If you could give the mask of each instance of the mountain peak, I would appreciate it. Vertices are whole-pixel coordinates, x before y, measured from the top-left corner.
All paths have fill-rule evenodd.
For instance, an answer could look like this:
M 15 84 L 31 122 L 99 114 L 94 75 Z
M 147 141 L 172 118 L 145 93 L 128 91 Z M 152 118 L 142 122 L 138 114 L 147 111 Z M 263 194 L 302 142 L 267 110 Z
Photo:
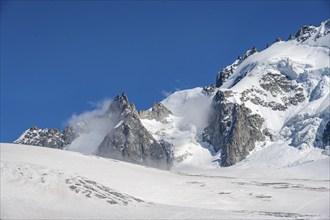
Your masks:
M 262 156 L 269 157 L 281 150 L 291 155 L 286 156 L 280 153 L 285 159 L 276 159 L 266 163 L 275 166 L 286 166 L 303 160 L 299 151 L 306 149 L 322 154 L 319 158 L 323 157 L 323 151 L 329 148 L 330 118 L 329 93 L 330 95 L 329 34 L 330 19 L 316 27 L 309 25 L 303 26 L 295 35 L 291 35 L 287 41 L 277 38 L 273 44 L 260 52 L 254 47 L 248 50 L 231 64 L 222 69 L 217 75 L 215 85 L 175 92 L 160 103 L 155 102 L 149 110 L 137 112 L 134 104 L 130 103 L 126 94 L 122 93 L 116 96 L 106 111 L 97 116 L 96 123 L 87 121 L 86 124 L 102 124 L 96 129 L 92 126 L 82 136 L 79 130 L 74 127 L 65 129 L 62 133 L 51 129 L 41 129 L 35 126 L 25 132 L 21 143 L 50 147 L 55 146 L 64 146 L 71 141 L 77 147 L 73 149 L 78 151 L 82 149 L 81 144 L 91 137 L 89 132 L 93 131 L 97 140 L 91 139 L 97 148 L 93 153 L 98 155 L 156 167 L 162 167 L 187 165 L 194 167 L 208 166 L 212 167 L 233 165 L 240 162 L 250 164 L 249 158 L 254 157 L 262 160 Z M 53 141 L 59 144 L 50 146 Z M 77 141 L 72 140 L 77 137 Z
M 224 68 L 219 72 L 218 73 L 216 77 L 216 87 L 221 87 L 224 83 L 232 74 L 241 63 L 250 56 L 259 52 L 257 48 L 254 46 L 253 48 L 246 51 L 243 56 L 241 56 L 239 55 L 235 61 L 230 65 L 229 65 Z
M 329 48 L 329 44 L 330 40 L 329 38 L 330 28 L 330 19 L 320 23 L 320 25 L 318 26 L 314 26 L 310 24 L 309 25 L 305 25 L 299 29 L 297 33 L 295 34 L 294 39 L 295 40 L 299 42 L 308 44 L 312 46 L 323 46 Z
M 129 103 L 127 95 L 123 92 L 121 95 L 117 95 L 114 100 L 110 105 L 106 113 L 107 114 L 117 115 L 122 114 L 125 110 L 129 110 L 131 111 L 135 109 L 135 107 L 134 105 Z

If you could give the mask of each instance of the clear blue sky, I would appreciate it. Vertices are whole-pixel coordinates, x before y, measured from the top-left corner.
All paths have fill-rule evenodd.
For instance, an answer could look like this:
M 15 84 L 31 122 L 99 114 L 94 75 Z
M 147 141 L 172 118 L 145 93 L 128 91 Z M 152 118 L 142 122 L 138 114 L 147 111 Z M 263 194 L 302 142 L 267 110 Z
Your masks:
M 213 83 L 217 72 L 222 68 L 232 62 L 238 55 L 255 46 L 261 50 L 278 36 L 286 39 L 290 33 L 294 33 L 304 24 L 318 25 L 322 21 L 329 18 L 329 1 L 222 1 L 217 1 L 1 1 L 1 142 L 9 142 L 14 140 L 26 129 L 35 124 L 40 127 L 63 128 L 63 124 L 72 114 L 91 109 L 90 102 L 96 102 L 105 98 L 112 98 L 123 91 L 127 93 L 130 101 L 136 104 L 138 109 L 148 109 L 153 101 L 160 101 L 164 98 L 163 91 L 171 92 L 175 90 L 207 85 Z

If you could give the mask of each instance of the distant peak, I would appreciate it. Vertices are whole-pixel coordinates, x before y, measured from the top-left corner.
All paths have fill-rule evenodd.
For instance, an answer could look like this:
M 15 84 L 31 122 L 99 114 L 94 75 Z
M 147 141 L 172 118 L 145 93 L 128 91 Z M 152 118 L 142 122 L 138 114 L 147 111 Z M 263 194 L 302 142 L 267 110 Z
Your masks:
M 224 68 L 219 72 L 218 73 L 216 77 L 216 87 L 221 87 L 225 81 L 229 78 L 230 75 L 232 75 L 237 66 L 250 56 L 254 54 L 259 52 L 257 48 L 254 46 L 253 48 L 246 51 L 243 56 L 241 56 L 239 55 L 235 61 L 230 65 L 229 65 Z
M 283 40 L 279 37 L 276 37 L 275 41 L 276 42 L 274 43 L 279 42 Z
M 39 128 L 35 125 L 33 125 L 30 129 L 31 131 L 35 130 L 39 130 Z
M 121 92 L 123 93 L 120 95 L 119 94 L 115 97 L 114 101 L 119 102 L 124 102 L 122 101 L 127 102 L 128 102 L 128 98 L 125 92 Z
M 304 42 L 308 40 L 308 39 L 312 39 L 315 41 L 320 38 L 330 33 L 330 19 L 327 19 L 318 26 L 314 26 L 310 24 L 302 26 L 297 32 L 294 36 L 293 40 L 294 39 L 297 40 L 299 42 Z
M 308 39 L 308 38 L 312 36 L 312 34 L 317 32 L 317 28 L 311 25 L 303 25 L 305 26 L 301 27 L 295 35 L 296 40 L 299 41 L 304 41 Z

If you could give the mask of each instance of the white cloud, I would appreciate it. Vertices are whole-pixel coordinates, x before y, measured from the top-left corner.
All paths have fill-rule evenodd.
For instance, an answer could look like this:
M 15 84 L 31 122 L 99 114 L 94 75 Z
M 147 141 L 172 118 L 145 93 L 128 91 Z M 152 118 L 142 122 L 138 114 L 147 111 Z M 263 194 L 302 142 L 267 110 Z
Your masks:
M 164 90 L 161 91 L 161 92 L 164 97 L 167 97 L 172 94 L 172 92 Z
M 106 135 L 113 129 L 115 122 L 109 115 L 105 114 L 111 103 L 111 100 L 108 99 L 101 102 L 96 103 L 92 103 L 96 108 L 91 111 L 87 111 L 77 115 L 76 114 L 71 117 L 68 124 L 73 127 L 76 132 L 80 135 L 69 145 L 67 149 L 70 150 L 88 154 L 95 154 L 97 151 L 99 146 L 103 140 Z

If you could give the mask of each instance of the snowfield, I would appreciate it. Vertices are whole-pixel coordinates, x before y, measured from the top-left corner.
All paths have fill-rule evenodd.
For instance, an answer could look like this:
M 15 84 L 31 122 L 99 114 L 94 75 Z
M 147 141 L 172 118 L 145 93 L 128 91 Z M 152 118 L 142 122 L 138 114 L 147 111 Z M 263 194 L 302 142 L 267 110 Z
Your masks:
M 170 171 L 164 171 L 105 158 L 90 156 L 75 152 L 47 148 L 13 144 L 1 144 L 1 219 L 105 219 L 232 219 L 328 219 L 330 215 L 329 211 L 330 199 L 329 156 L 322 159 L 312 160 L 281 168 L 272 167 L 256 168 L 251 166 L 253 159 L 252 154 L 248 166 L 241 163 L 228 168 L 185 169 L 177 167 Z
M 330 114 L 330 19 L 318 27 L 304 26 L 295 39 L 276 42 L 263 51 L 249 50 L 244 58 L 240 58 L 220 72 L 216 79 L 219 85 L 177 91 L 162 101 L 163 109 L 157 111 L 158 117 L 141 117 L 129 103 L 126 94 L 116 97 L 119 106 L 124 103 L 125 108 L 118 113 L 126 116 L 127 111 L 136 119 L 131 122 L 123 117 L 118 120 L 108 111 L 110 102 L 104 104 L 102 108 L 73 117 L 70 121 L 75 126 L 68 136 L 78 135 L 65 146 L 67 133 L 48 129 L 30 128 L 15 143 L 47 146 L 39 147 L 16 144 L 1 144 L 1 219 L 206 219 L 330 219 L 330 148 L 328 139 Z M 133 155 L 143 155 L 142 150 L 136 150 L 141 144 L 158 142 L 168 146 L 171 169 L 167 171 L 95 156 L 109 132 L 124 125 L 132 131 L 129 135 L 119 129 L 116 141 L 131 139 L 122 144 L 104 145 L 108 147 L 127 147 Z M 231 116 L 234 103 L 252 111 L 236 111 L 245 116 Z M 229 167 L 220 167 L 221 163 L 230 153 L 234 155 Z M 144 141 L 136 141 L 135 131 L 144 127 L 147 131 L 138 137 Z M 253 132 L 259 132 L 263 138 L 251 139 Z M 242 119 L 242 126 L 227 120 Z M 226 153 L 226 146 L 234 147 L 233 152 Z M 217 140 L 229 139 L 219 145 L 210 135 Z M 222 126 L 220 130 L 213 129 L 212 124 Z M 248 141 L 253 141 L 253 148 L 249 148 Z M 165 159 L 163 153 L 156 158 Z M 64 148 L 64 150 L 54 149 L 46 147 Z M 212 129 L 219 133 L 211 133 Z

